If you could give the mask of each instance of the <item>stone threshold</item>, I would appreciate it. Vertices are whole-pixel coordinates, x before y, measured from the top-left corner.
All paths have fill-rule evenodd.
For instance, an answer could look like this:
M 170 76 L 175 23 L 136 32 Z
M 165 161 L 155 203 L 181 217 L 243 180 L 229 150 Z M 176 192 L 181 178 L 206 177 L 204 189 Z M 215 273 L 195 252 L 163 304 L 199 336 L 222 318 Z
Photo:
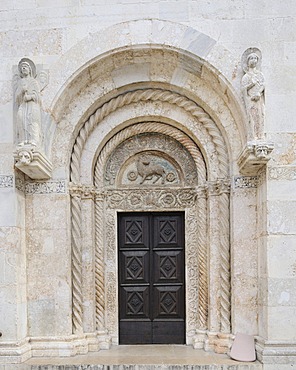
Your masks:
M 39 357 L 32 358 L 22 364 L 7 365 L 0 365 L 0 370 L 262 370 L 262 364 L 258 362 L 240 362 L 232 360 L 226 355 L 194 349 L 190 346 L 182 345 L 135 345 L 133 346 L 121 345 L 112 347 L 108 350 L 102 350 L 96 353 L 92 352 L 84 355 L 79 355 L 72 357 Z

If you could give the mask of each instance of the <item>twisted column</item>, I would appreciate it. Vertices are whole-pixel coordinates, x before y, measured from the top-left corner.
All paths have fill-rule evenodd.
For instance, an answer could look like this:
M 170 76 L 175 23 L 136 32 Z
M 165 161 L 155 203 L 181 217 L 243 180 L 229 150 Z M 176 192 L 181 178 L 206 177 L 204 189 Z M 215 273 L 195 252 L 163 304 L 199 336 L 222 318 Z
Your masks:
M 199 285 L 199 295 L 198 318 L 198 328 L 202 330 L 206 330 L 208 325 L 207 326 L 208 314 L 208 274 L 207 257 L 208 253 L 207 248 L 207 207 L 206 190 L 204 186 L 198 188 L 197 193 L 198 220 L 198 263 Z
M 75 334 L 83 332 L 82 321 L 82 266 L 81 243 L 81 187 L 73 185 L 72 184 L 70 189 L 71 201 L 71 215 L 72 237 L 72 317 L 73 331 Z
M 221 295 L 220 299 L 221 307 L 221 322 L 220 320 L 221 329 L 220 329 L 222 333 L 229 333 L 231 329 L 230 314 L 231 310 L 231 302 L 230 304 L 231 296 L 230 271 L 230 256 L 229 223 L 229 198 L 230 186 L 229 181 L 221 180 L 218 182 L 219 202 L 219 210 L 220 218 L 219 216 L 220 236 L 220 250 L 221 262 L 220 267 Z
M 105 327 L 105 297 L 104 260 L 103 234 L 103 226 L 102 224 L 104 208 L 104 198 L 102 193 L 98 193 L 96 196 L 95 209 L 95 295 L 96 303 L 95 307 L 96 329 L 99 330 L 103 330 Z

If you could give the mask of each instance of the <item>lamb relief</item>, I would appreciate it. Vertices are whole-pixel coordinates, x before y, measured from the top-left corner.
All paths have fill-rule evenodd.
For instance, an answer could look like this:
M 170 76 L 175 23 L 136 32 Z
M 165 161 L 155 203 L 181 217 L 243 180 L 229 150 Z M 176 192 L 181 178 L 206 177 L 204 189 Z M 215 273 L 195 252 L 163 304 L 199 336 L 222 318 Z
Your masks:
M 241 81 L 241 87 L 247 112 L 250 126 L 252 139 L 259 140 L 264 140 L 264 111 L 265 107 L 264 98 L 265 83 L 263 74 L 260 70 L 261 60 L 261 53 L 259 49 L 255 48 L 249 48 L 244 53 L 242 57 L 242 64 L 244 72 L 245 73 Z

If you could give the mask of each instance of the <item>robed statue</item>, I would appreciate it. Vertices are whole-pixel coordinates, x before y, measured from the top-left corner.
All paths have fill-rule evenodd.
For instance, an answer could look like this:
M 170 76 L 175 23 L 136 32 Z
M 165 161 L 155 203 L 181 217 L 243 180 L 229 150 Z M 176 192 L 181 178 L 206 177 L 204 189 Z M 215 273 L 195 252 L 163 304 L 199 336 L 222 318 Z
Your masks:
M 261 53 L 259 49 L 255 48 L 249 48 L 244 53 L 242 57 L 242 62 L 244 73 L 241 82 L 241 86 L 249 121 L 252 139 L 259 140 L 264 140 L 264 126 L 265 106 L 264 97 L 265 83 L 263 74 L 260 69 L 261 61 Z

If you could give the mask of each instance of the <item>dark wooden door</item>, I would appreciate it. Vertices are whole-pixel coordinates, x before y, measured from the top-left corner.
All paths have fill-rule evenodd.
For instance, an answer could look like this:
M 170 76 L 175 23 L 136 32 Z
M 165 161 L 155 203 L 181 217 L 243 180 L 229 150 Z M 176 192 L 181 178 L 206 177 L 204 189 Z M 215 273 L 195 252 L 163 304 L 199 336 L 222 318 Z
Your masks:
M 168 213 L 120 213 L 118 218 L 119 272 L 119 344 L 185 344 L 185 306 L 184 261 L 184 214 L 180 212 Z

